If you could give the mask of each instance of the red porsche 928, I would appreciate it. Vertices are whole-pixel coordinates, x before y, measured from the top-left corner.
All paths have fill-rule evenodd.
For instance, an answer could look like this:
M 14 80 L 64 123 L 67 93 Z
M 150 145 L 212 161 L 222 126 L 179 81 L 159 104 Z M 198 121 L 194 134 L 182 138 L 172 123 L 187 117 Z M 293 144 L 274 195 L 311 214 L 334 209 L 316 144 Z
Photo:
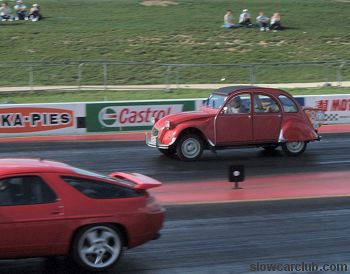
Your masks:
M 102 175 L 70 166 L 59 162 L 35 159 L 0 159 L 0 258 L 5 259 L 62 255 L 69 255 L 81 267 L 89 271 L 102 271 L 114 266 L 120 257 L 124 248 L 132 248 L 159 237 L 159 231 L 163 225 L 165 211 L 149 193 L 147 189 L 160 186 L 161 183 L 149 177 L 139 174 L 113 173 L 108 176 Z

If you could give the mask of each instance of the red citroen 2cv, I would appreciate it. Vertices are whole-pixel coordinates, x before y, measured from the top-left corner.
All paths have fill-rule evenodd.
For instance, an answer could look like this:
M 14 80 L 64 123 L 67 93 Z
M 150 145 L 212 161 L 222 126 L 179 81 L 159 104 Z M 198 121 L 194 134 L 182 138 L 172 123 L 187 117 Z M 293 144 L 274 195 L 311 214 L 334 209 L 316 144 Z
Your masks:
M 230 86 L 215 90 L 204 103 L 200 110 L 180 113 L 166 116 L 155 123 L 151 133 L 146 136 L 146 142 L 148 146 L 158 148 L 160 152 L 166 155 L 176 154 L 181 160 L 192 161 L 200 158 L 204 149 L 209 149 L 213 151 L 226 148 L 243 147 L 261 147 L 267 150 L 275 150 L 279 145 L 288 156 L 296 156 L 302 154 L 310 141 L 320 140 L 320 137 L 303 109 L 289 93 L 278 89 L 264 88 L 253 86 Z

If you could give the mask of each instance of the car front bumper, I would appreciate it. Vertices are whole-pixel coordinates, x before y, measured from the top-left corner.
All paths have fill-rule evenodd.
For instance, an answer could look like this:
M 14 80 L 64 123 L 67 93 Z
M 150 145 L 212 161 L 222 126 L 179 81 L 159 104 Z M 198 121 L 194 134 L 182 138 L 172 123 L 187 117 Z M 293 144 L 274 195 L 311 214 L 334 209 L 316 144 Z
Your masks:
M 152 147 L 164 149 L 168 149 L 169 147 L 169 145 L 159 144 L 158 136 L 154 136 L 150 133 L 146 133 L 145 140 L 146 144 L 150 147 Z

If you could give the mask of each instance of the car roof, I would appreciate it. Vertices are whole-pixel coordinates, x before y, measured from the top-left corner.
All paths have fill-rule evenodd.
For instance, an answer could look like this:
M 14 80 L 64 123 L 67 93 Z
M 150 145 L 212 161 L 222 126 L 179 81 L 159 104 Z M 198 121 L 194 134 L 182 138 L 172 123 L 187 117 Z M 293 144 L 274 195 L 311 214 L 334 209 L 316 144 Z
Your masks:
M 249 91 L 261 91 L 269 93 L 275 95 L 284 94 L 282 95 L 287 95 L 288 93 L 282 90 L 271 88 L 267 88 L 256 86 L 250 86 L 238 85 L 236 86 L 232 86 L 222 87 L 213 91 L 213 93 L 228 96 L 226 95 L 231 95 L 231 94 L 246 90 Z
M 0 176 L 7 175 L 11 175 L 21 173 L 75 173 L 72 167 L 66 164 L 54 161 L 48 160 L 39 159 L 15 158 L 4 158 L 0 160 Z

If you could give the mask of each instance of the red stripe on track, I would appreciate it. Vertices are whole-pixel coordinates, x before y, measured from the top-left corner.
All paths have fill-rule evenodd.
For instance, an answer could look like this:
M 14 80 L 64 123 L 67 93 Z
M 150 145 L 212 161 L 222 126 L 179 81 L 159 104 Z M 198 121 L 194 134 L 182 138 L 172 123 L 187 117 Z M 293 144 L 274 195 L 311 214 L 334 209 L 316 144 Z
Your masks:
M 159 188 L 151 190 L 160 202 L 166 205 L 186 204 L 207 203 L 237 202 L 256 201 L 297 199 L 344 196 L 350 196 L 350 172 L 324 172 L 320 173 L 314 173 L 294 175 L 268 176 L 247 178 L 246 182 L 240 183 L 241 189 L 233 189 L 233 183 L 224 180 L 200 182 L 183 182 L 164 184 Z
M 337 125 L 324 125 L 319 128 L 319 133 L 345 133 L 350 132 L 350 125 L 348 124 L 341 124 Z
M 55 141 L 105 141 L 103 140 L 110 141 L 140 141 L 145 140 L 145 132 L 135 132 L 131 133 L 117 133 L 95 134 L 78 135 L 56 136 L 37 136 L 15 137 L 8 137 L 0 138 L 0 142 L 32 142 Z

